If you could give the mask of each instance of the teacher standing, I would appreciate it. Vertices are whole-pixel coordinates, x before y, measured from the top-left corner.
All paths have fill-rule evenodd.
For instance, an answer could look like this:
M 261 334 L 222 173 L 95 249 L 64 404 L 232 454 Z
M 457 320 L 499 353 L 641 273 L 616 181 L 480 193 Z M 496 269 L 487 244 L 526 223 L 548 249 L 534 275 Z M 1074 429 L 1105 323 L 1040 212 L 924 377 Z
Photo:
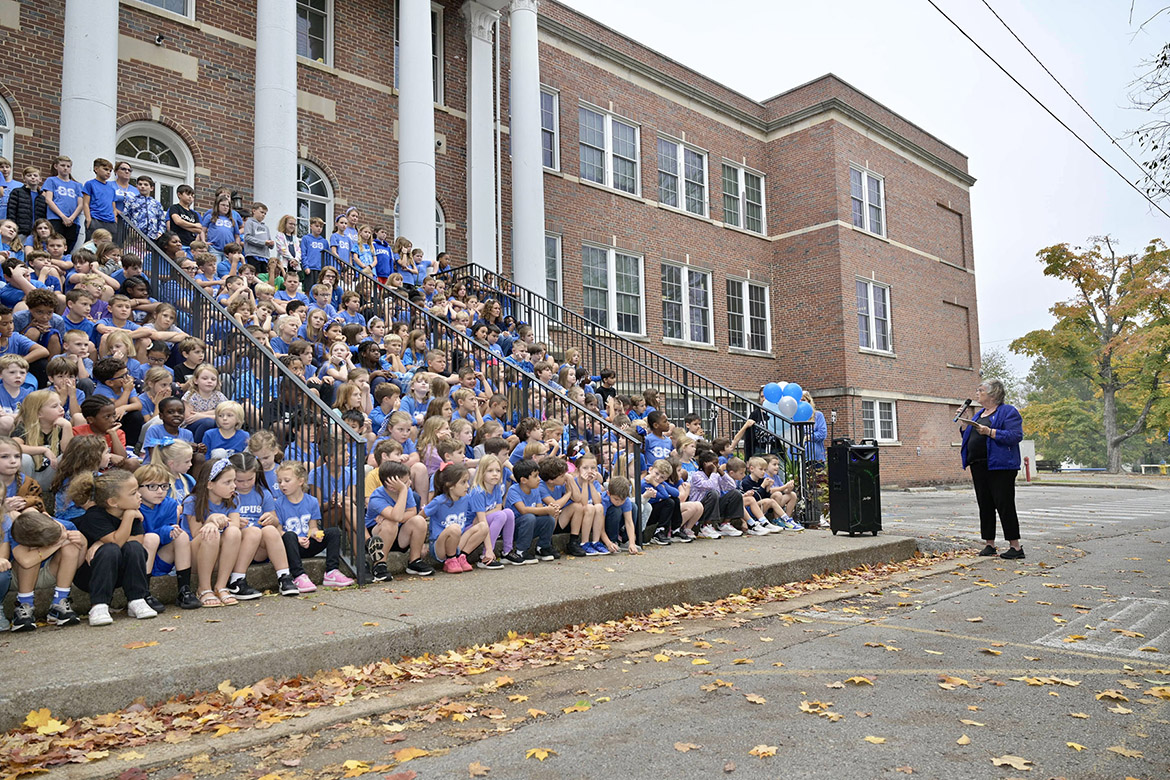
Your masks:
M 994 556 L 997 552 L 995 541 L 997 512 L 1010 548 L 999 555 L 1005 559 L 1025 559 L 1021 542 L 1014 493 L 1015 482 L 1021 462 L 1019 443 L 1023 437 L 1021 414 L 1014 406 L 1004 403 L 1005 389 L 999 380 L 988 380 L 977 386 L 975 403 L 981 407 L 971 421 L 963 424 L 961 455 L 963 467 L 970 468 L 980 516 L 981 533 L 985 546 L 979 556 Z

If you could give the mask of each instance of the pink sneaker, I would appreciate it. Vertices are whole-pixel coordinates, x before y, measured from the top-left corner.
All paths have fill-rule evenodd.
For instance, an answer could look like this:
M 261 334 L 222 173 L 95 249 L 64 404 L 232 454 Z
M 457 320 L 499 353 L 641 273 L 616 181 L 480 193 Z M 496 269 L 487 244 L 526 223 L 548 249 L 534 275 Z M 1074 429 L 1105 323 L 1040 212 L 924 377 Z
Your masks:
M 323 578 L 323 586 L 331 588 L 344 588 L 354 584 L 355 580 L 347 577 L 338 570 L 334 569 L 326 573 Z
M 467 572 L 472 571 L 473 568 L 471 564 L 468 562 L 465 554 L 460 554 L 456 559 L 460 567 L 463 572 Z
M 447 573 L 461 573 L 464 571 L 455 557 L 445 559 L 443 566 L 443 570 Z
M 303 573 L 293 580 L 301 594 L 315 592 L 317 588 L 307 575 Z

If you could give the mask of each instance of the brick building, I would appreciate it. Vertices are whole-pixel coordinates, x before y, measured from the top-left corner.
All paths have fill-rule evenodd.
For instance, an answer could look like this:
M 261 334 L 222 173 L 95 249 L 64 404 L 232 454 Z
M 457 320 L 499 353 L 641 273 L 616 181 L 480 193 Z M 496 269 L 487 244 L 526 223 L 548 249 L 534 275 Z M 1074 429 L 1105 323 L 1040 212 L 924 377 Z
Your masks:
M 957 432 L 950 421 L 957 400 L 971 395 L 978 377 L 979 353 L 967 159 L 961 153 L 831 74 L 758 103 L 552 0 L 441 0 L 0 0 L 0 43 L 14 67 L 0 77 L 0 149 L 18 171 L 28 163 L 47 168 L 58 151 L 73 156 L 77 178 L 85 179 L 93 156 L 125 158 L 160 181 L 164 201 L 182 181 L 195 185 L 199 207 L 220 184 L 269 203 L 271 214 L 323 215 L 357 205 L 368 223 L 386 223 L 421 244 L 515 274 L 517 279 L 753 398 L 761 383 L 786 378 L 813 390 L 819 410 L 838 413 L 833 434 L 882 440 L 884 482 L 906 484 L 958 480 Z

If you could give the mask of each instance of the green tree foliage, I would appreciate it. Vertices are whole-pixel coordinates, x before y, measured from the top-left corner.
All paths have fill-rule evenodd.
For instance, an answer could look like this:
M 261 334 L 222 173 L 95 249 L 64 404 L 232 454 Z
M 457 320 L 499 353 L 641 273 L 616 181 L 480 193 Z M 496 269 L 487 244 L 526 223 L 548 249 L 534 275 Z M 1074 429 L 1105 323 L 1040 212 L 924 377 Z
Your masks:
M 1000 348 L 988 348 L 983 351 L 981 358 L 980 376 L 981 380 L 998 380 L 1003 384 L 1005 392 L 1005 398 L 1008 403 L 1018 406 L 1023 406 L 1026 401 L 1026 387 L 1024 383 L 1011 367 L 1007 351 Z
M 1170 252 L 1161 241 L 1154 241 L 1139 255 L 1118 255 L 1109 237 L 1091 239 L 1091 246 L 1084 248 L 1060 244 L 1038 252 L 1046 275 L 1072 283 L 1073 297 L 1050 308 L 1057 321 L 1051 329 L 1033 331 L 1011 343 L 1011 350 L 1038 359 L 1033 369 L 1033 390 L 1025 417 L 1025 433 L 1053 446 L 1053 450 L 1041 449 L 1046 457 L 1077 460 L 1087 465 L 1101 463 L 1112 473 L 1120 472 L 1123 444 L 1145 430 L 1152 409 L 1166 401 L 1164 382 L 1170 363 Z M 1088 443 L 1095 428 L 1098 445 Z

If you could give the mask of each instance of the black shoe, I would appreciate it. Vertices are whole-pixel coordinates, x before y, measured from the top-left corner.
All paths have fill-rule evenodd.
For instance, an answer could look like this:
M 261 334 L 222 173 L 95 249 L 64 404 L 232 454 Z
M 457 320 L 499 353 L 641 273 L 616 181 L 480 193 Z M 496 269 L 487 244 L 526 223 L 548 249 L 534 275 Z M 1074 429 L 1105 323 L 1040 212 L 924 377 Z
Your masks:
M 494 558 L 490 561 L 485 561 L 481 558 L 475 565 L 479 568 L 493 570 L 502 569 L 504 568 L 504 564 L 500 562 L 499 558 Z
M 375 568 L 377 564 L 385 560 L 384 547 L 384 541 L 379 537 L 375 536 L 371 536 L 366 543 L 367 564 L 371 569 Z
M 36 624 L 33 605 L 17 602 L 11 624 L 11 631 L 16 632 L 24 632 L 36 630 Z
M 977 555 L 983 557 L 988 557 L 997 555 L 997 549 L 991 545 L 986 545 Z
M 669 546 L 672 542 L 665 533 L 655 533 L 651 538 L 651 543 L 662 546 Z
M 181 609 L 188 610 L 200 608 L 202 604 L 190 588 L 186 586 L 181 586 L 178 592 L 176 603 Z
M 245 578 L 241 578 L 228 585 L 227 590 L 238 600 L 251 600 L 261 598 L 261 592 L 251 587 Z
M 501 556 L 502 561 L 512 565 L 524 565 L 526 562 L 523 556 L 514 550 Z
M 283 574 L 278 579 L 278 590 L 281 596 L 300 596 L 299 589 L 292 578 L 291 574 Z
M 164 612 L 165 606 L 152 594 L 148 594 L 145 598 L 147 605 L 151 607 L 155 612 L 160 613 Z
M 65 626 L 74 625 L 80 623 L 80 619 L 74 612 L 70 598 L 66 597 L 59 602 L 51 606 L 47 616 L 47 623 L 58 626 Z
M 683 533 L 681 529 L 673 534 L 670 538 L 672 543 L 690 543 L 695 540 Z
M 587 553 L 578 540 L 574 540 L 567 546 L 566 551 L 567 554 L 574 557 L 586 557 Z
M 549 548 L 537 548 L 536 553 L 536 557 L 543 561 L 550 561 L 558 559 L 562 556 L 551 547 Z
M 1010 548 L 999 556 L 1003 559 L 1025 559 L 1025 554 L 1022 548 Z
M 434 569 L 421 558 L 409 562 L 406 567 L 407 573 L 419 576 L 429 576 L 434 573 Z
M 522 561 L 524 565 L 533 564 L 537 564 L 541 560 L 536 554 L 531 551 L 528 551 L 522 554 Z
M 380 561 L 372 565 L 372 578 L 374 582 L 382 582 L 391 581 L 392 577 L 388 570 L 387 564 L 383 561 Z

